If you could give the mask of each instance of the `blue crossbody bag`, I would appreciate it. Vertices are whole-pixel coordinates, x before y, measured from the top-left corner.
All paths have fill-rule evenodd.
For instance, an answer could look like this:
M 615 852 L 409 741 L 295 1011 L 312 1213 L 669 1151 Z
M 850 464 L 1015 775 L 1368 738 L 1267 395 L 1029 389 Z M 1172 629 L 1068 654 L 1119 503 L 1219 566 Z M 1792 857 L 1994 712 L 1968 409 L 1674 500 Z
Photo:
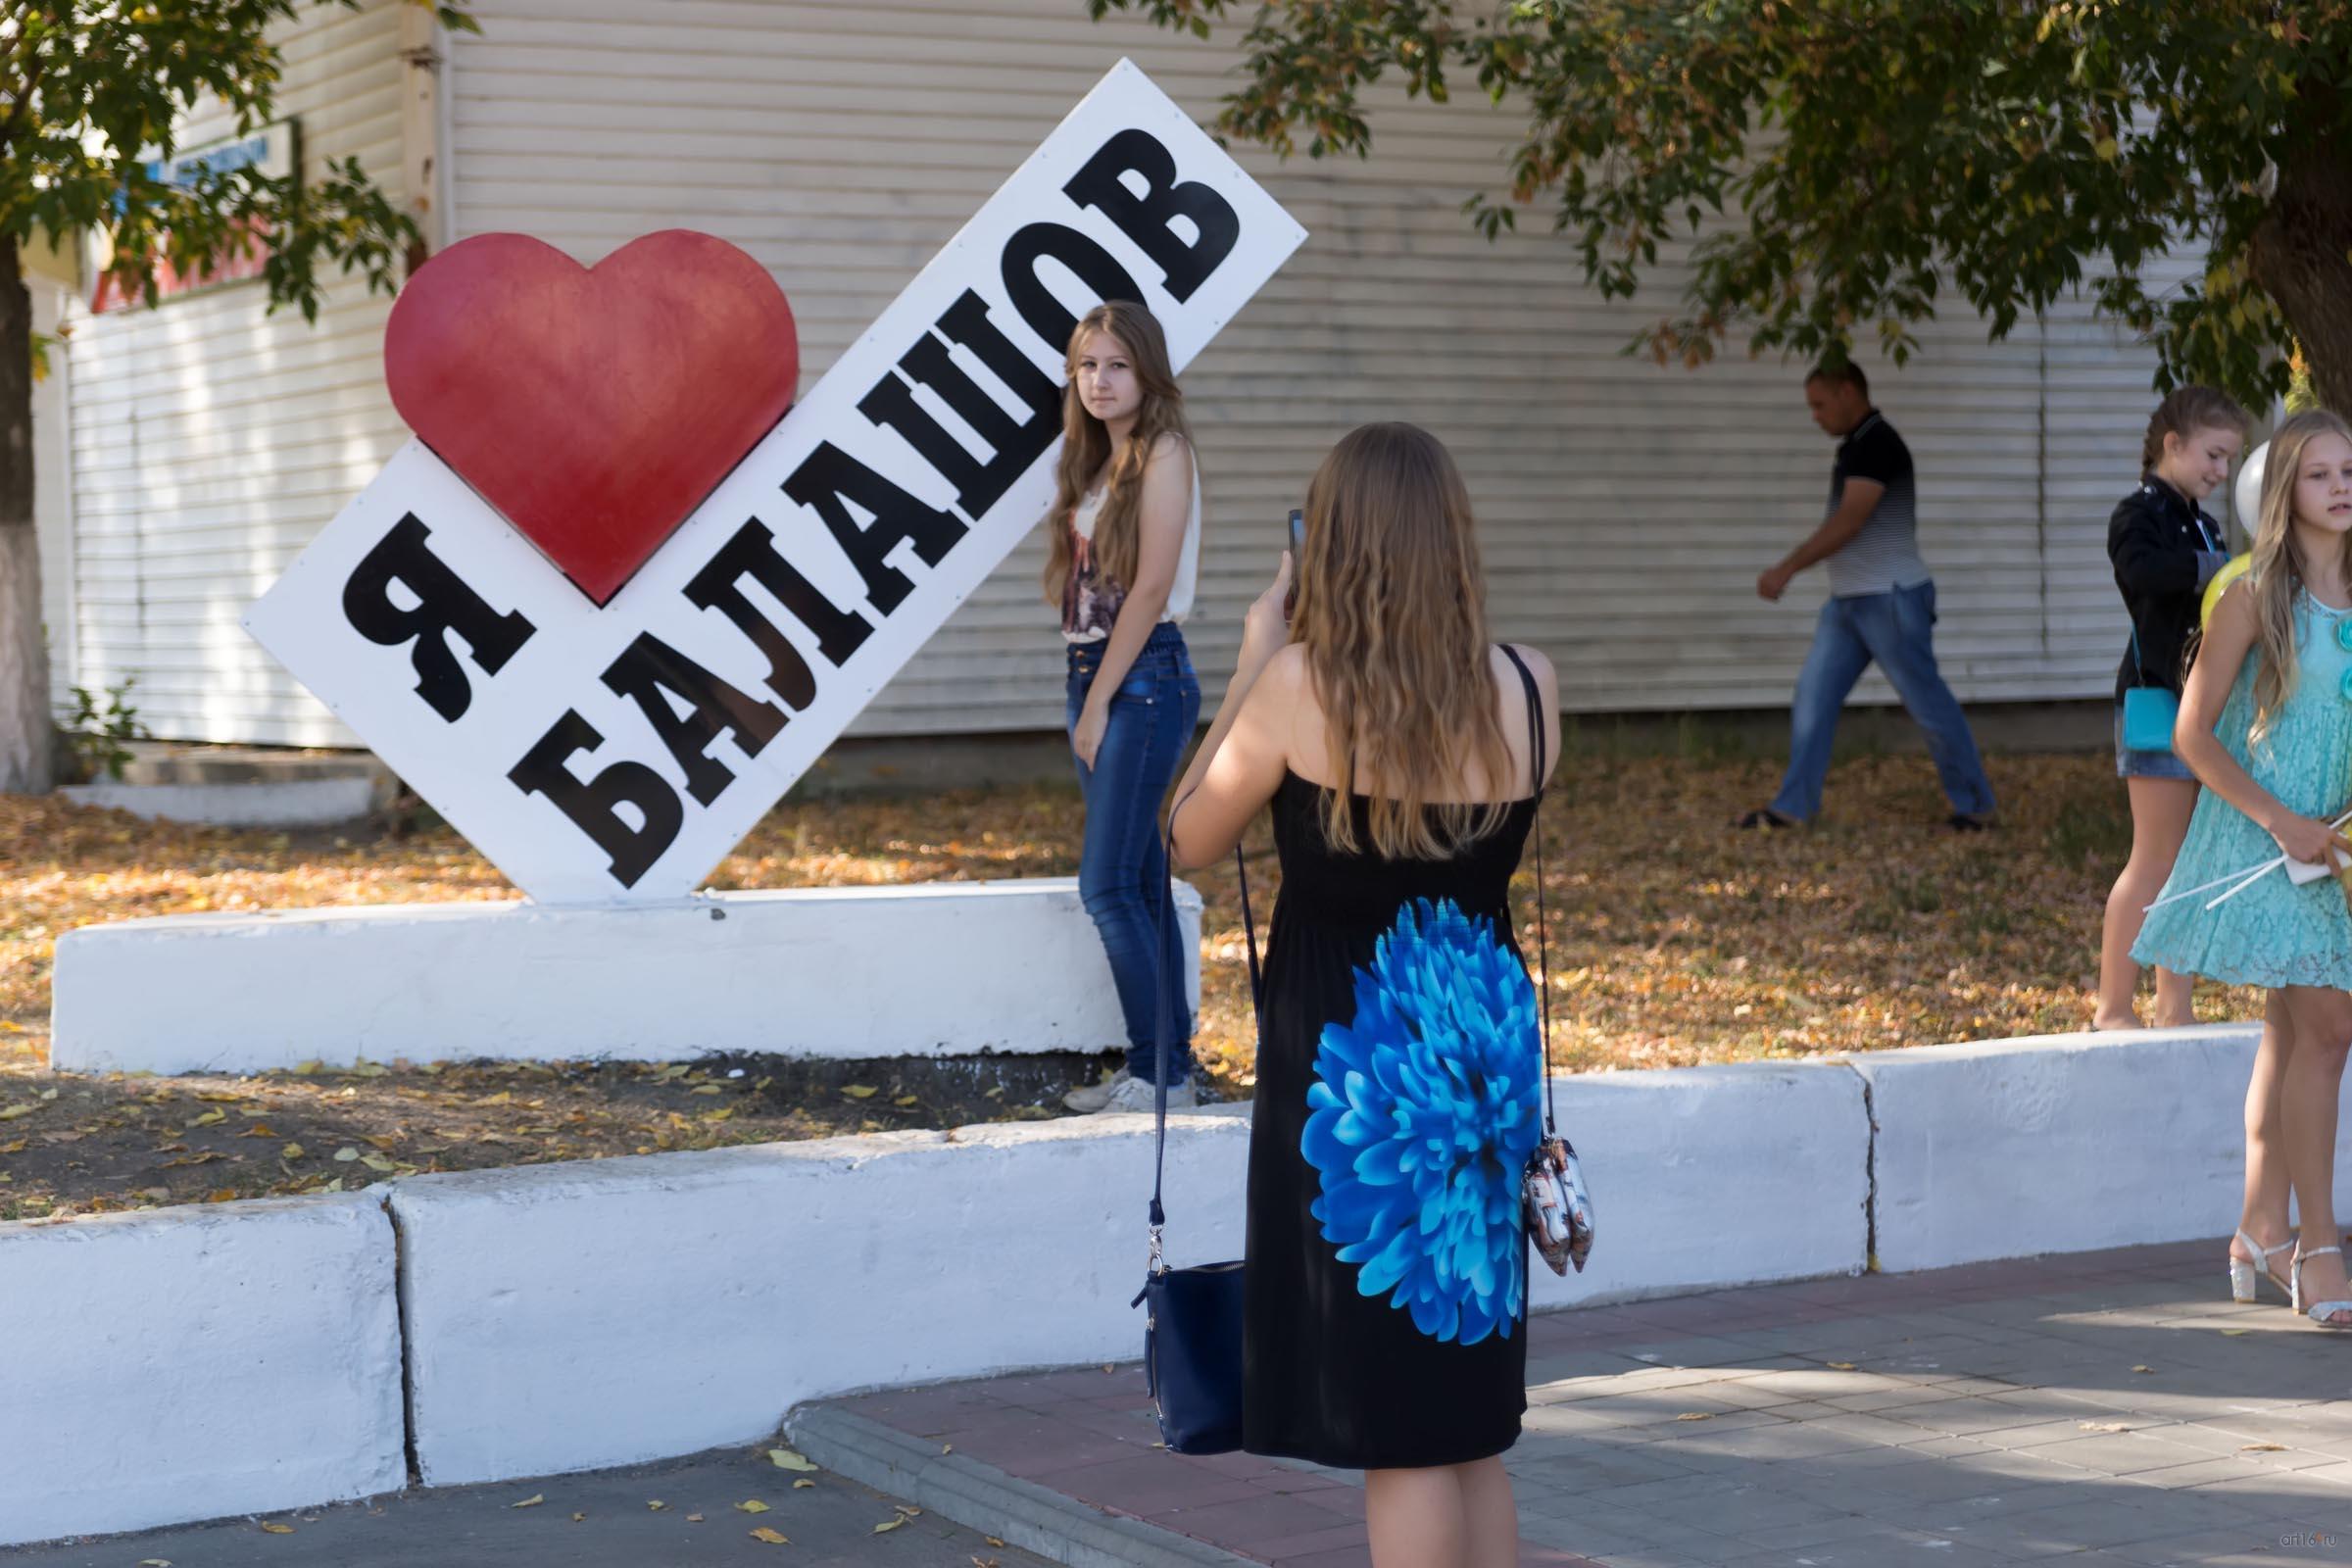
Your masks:
M 2174 750 L 2173 737 L 2179 713 L 2179 695 L 2161 686 L 2135 685 L 2126 690 L 2123 703 L 2123 741 L 2127 751 L 2169 754 Z M 2139 674 L 2140 661 L 2135 626 L 2132 640 L 2134 677 Z

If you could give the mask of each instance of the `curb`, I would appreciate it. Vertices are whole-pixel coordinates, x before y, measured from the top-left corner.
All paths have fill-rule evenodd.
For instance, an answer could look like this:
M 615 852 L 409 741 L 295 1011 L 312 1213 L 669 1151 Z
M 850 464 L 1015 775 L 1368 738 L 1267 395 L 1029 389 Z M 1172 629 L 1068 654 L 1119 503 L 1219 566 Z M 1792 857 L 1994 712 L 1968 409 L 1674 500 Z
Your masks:
M 1072 1568 L 1262 1568 L 1262 1564 L 1143 1521 L 1106 1512 L 964 1456 L 940 1454 L 939 1446 L 840 1409 L 807 1406 L 787 1417 L 783 1430 L 798 1449 L 824 1468 Z

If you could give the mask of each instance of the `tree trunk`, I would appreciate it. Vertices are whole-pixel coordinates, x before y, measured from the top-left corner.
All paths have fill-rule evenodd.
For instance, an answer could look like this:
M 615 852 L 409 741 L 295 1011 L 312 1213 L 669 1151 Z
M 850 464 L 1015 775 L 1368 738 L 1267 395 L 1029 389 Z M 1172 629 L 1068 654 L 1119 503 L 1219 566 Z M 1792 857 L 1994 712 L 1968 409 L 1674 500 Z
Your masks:
M 0 792 L 46 792 L 54 783 L 54 727 L 50 706 L 38 548 L 34 522 L 31 417 L 31 302 L 21 273 L 19 247 L 15 241 L 0 237 Z
M 2304 349 L 2319 401 L 2326 407 L 2352 417 L 2352 139 L 2314 137 L 2279 161 L 2276 193 L 2270 211 L 2253 233 L 2249 259 L 2252 278 L 2276 301 Z M 2304 82 L 2312 123 L 2331 123 L 2333 89 Z

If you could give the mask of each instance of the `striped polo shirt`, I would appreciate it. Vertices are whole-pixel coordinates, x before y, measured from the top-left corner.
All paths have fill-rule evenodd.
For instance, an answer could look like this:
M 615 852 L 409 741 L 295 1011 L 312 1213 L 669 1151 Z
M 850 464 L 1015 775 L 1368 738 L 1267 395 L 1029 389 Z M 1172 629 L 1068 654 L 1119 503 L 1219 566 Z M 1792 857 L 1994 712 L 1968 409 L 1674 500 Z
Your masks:
M 1838 512 L 1848 476 L 1876 481 L 1886 490 L 1860 531 L 1827 561 L 1831 591 L 1835 597 L 1854 597 L 1917 586 L 1931 577 L 1916 544 L 1917 507 L 1913 463 L 1906 444 L 1883 416 L 1875 408 L 1838 444 L 1826 517 Z

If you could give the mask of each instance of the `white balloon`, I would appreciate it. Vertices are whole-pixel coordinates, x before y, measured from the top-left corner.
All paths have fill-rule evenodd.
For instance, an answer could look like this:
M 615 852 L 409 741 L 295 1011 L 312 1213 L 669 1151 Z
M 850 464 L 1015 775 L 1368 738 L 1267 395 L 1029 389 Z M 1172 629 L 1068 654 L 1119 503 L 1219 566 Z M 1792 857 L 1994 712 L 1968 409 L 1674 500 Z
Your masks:
M 2241 466 L 2234 483 L 2233 498 L 2239 525 L 2250 539 L 2257 527 L 2264 472 L 2269 442 L 2265 441 L 2250 452 Z

